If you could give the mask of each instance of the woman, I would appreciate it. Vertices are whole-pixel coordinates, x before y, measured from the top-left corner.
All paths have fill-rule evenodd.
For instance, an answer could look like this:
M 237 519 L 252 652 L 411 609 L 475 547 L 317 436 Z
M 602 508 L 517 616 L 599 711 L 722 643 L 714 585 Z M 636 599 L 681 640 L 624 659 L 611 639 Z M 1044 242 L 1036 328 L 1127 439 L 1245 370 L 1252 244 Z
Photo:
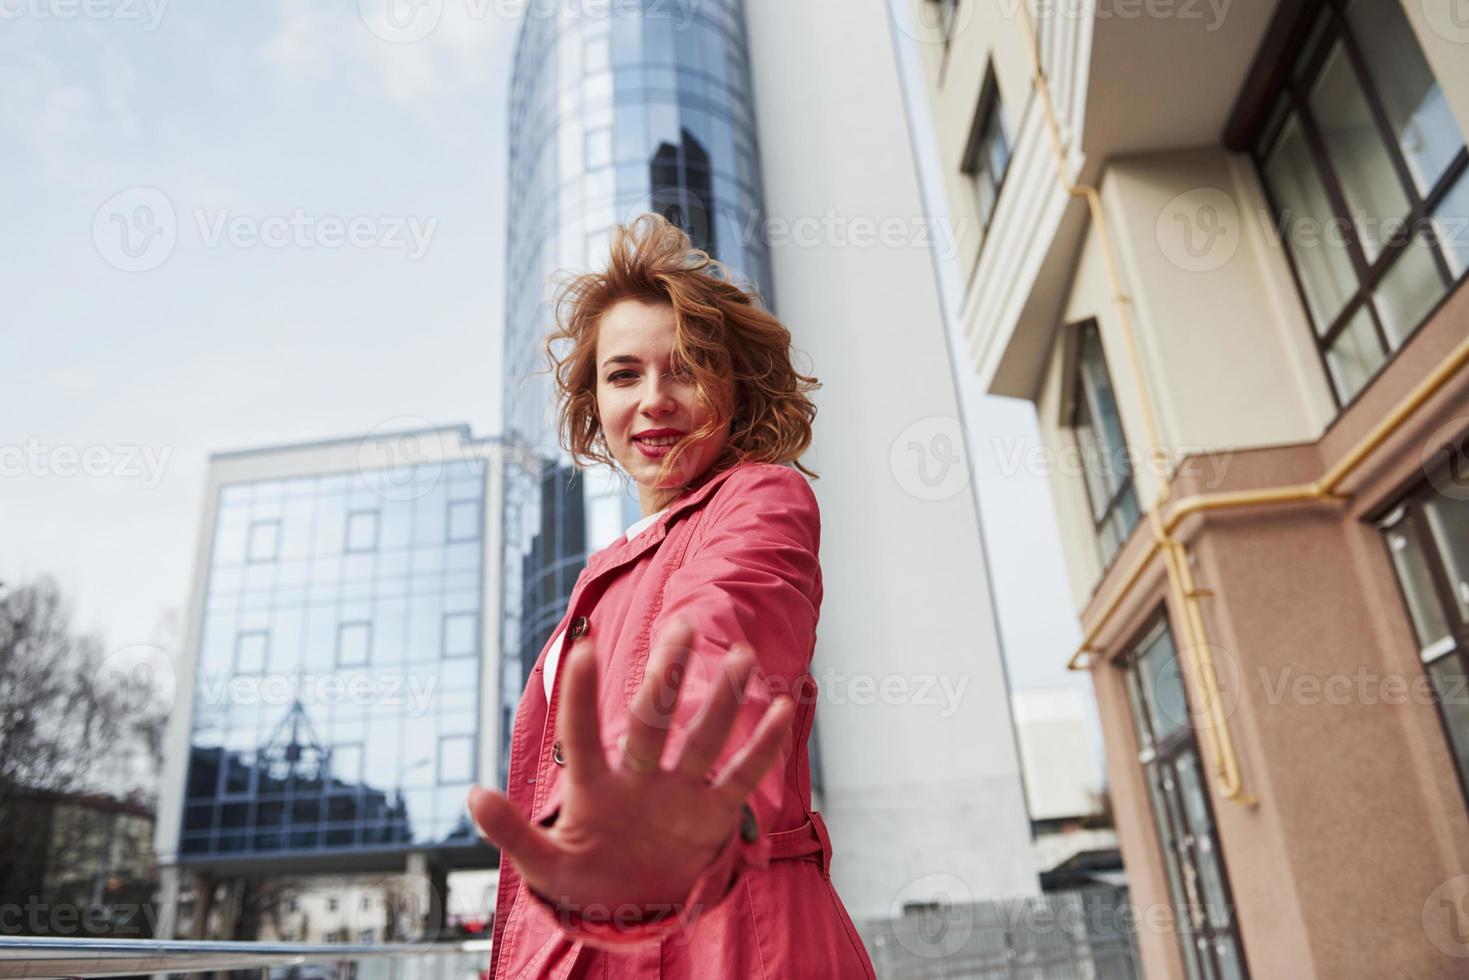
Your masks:
M 809 445 L 815 408 L 805 393 L 819 385 L 790 364 L 790 333 L 679 230 L 655 214 L 615 232 L 608 269 L 571 279 L 559 297 L 559 324 L 546 346 L 559 391 L 561 435 L 574 459 L 621 467 L 636 483 L 644 518 L 591 559 L 575 585 L 564 619 L 541 654 L 518 707 L 506 795 L 475 787 L 469 807 L 481 832 L 502 851 L 491 978 L 873 978 L 872 965 L 829 879 L 830 845 L 819 814 L 811 812 L 807 746 L 817 690 L 809 671 L 822 592 L 817 503 L 805 477 L 790 465 Z

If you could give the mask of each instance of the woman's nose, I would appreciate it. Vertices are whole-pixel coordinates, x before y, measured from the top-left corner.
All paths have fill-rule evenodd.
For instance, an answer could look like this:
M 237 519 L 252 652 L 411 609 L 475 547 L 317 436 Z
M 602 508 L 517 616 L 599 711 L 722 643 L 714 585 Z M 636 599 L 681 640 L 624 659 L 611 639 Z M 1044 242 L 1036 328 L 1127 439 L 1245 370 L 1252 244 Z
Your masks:
M 650 415 L 667 413 L 676 406 L 667 380 L 661 377 L 651 377 L 644 388 L 641 407 L 644 414 Z

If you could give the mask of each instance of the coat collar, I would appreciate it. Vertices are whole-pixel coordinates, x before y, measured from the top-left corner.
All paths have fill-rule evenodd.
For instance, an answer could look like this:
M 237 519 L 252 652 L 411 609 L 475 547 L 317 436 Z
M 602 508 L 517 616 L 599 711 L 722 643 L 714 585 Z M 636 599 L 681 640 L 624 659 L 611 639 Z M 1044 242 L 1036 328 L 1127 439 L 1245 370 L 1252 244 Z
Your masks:
M 711 496 L 720 484 L 746 463 L 738 463 L 712 475 L 705 474 L 688 487 L 665 508 L 653 525 L 629 541 L 621 535 L 613 543 L 590 557 L 585 572 L 590 576 L 596 576 L 611 568 L 631 561 L 658 544 L 666 537 L 668 526 L 678 515 L 699 506 Z

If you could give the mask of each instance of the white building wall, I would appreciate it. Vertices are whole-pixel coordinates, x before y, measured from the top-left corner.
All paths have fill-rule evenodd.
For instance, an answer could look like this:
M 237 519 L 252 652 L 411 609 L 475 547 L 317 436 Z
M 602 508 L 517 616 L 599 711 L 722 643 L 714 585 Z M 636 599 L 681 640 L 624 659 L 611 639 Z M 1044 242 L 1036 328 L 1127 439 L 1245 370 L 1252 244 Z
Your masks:
M 825 784 L 824 807 L 834 844 L 833 878 L 854 917 L 889 916 L 907 902 L 1037 893 L 1038 886 L 975 500 L 962 455 L 961 415 L 929 247 L 887 10 L 882 2 L 748 0 L 746 7 L 778 311 L 824 386 L 814 397 L 819 409 L 812 450 L 802 459 L 822 476 L 813 486 L 823 511 L 822 560 L 826 589 L 814 671 L 822 686 L 817 728 Z M 821 228 L 814 240 L 782 242 L 780 235 L 802 217 Z M 887 223 L 893 234 L 861 233 Z

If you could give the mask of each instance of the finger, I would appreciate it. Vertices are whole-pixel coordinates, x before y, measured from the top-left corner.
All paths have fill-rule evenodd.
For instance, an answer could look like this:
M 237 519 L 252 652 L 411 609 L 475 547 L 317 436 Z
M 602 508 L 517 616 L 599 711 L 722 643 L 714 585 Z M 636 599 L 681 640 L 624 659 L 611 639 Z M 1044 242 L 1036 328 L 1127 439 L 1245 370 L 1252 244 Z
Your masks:
M 651 765 L 658 764 L 673 723 L 681 683 L 686 673 L 694 635 L 692 625 L 685 619 L 677 616 L 661 631 L 648 660 L 644 678 L 630 706 L 624 751 L 636 759 Z
M 569 652 L 561 683 L 564 700 L 560 707 L 557 723 L 557 731 L 565 753 L 568 779 L 578 783 L 589 782 L 607 774 L 608 764 L 602 747 L 597 696 L 597 668 L 594 650 L 589 642 L 579 641 Z
M 468 798 L 468 810 L 480 834 L 510 857 L 525 877 L 544 880 L 557 861 L 560 853 L 549 836 L 524 818 L 512 802 L 501 793 L 472 786 Z
M 723 747 L 743 701 L 743 694 L 755 661 L 754 653 L 747 645 L 737 644 L 731 648 L 720 666 L 712 693 L 707 697 L 701 716 L 691 730 L 675 768 L 685 775 L 702 778 L 714 763 Z
M 786 695 L 781 695 L 765 712 L 751 737 L 729 760 L 713 782 L 714 788 L 724 793 L 734 806 L 743 802 L 753 791 L 773 762 L 777 759 L 789 736 L 790 723 L 795 713 L 795 702 Z

